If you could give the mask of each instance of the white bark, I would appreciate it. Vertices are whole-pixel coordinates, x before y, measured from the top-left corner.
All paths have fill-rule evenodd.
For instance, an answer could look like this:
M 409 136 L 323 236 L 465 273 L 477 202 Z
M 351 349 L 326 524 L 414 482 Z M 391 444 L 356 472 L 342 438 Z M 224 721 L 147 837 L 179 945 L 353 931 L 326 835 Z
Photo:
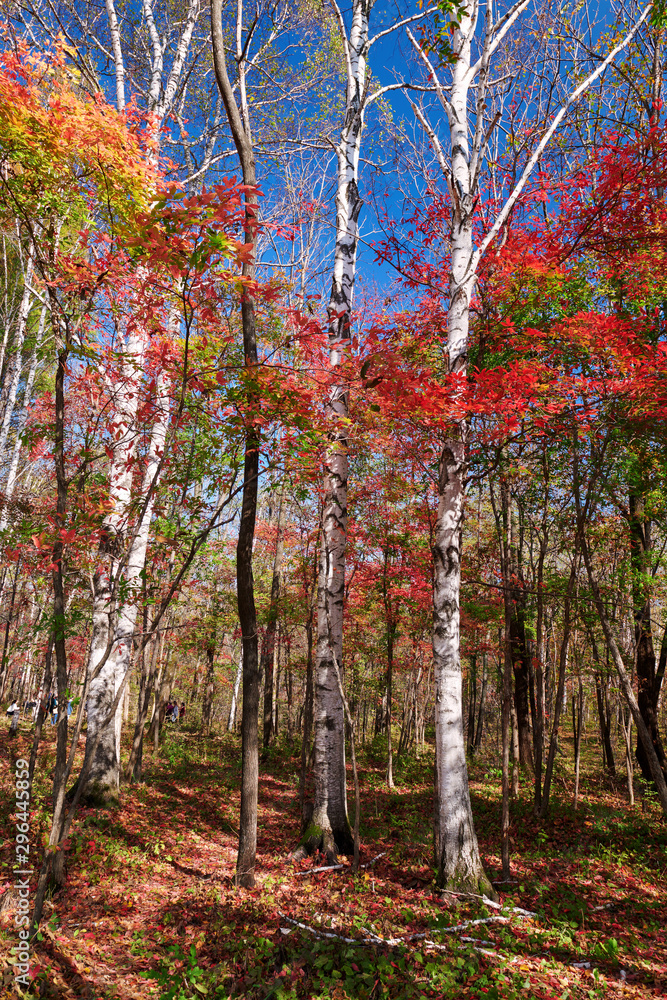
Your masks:
M 137 330 L 128 337 L 118 386 L 111 386 L 116 437 L 109 476 L 109 511 L 103 524 L 100 545 L 100 561 L 93 578 L 92 633 L 88 665 L 89 687 L 87 705 L 88 722 L 86 744 L 88 753 L 95 742 L 101 720 L 106 718 L 117 691 L 115 680 L 115 660 L 108 647 L 116 626 L 118 581 L 116 577 L 117 558 L 122 551 L 132 495 L 133 466 L 136 448 L 136 417 L 140 396 L 140 382 L 145 346 L 145 336 Z M 87 780 L 102 786 L 118 787 L 119 779 L 118 758 L 114 730 L 109 726 L 99 741 Z
M 105 519 L 101 551 L 102 559 L 93 581 L 92 635 L 88 667 L 89 677 L 87 749 L 94 745 L 101 720 L 106 717 L 127 671 L 137 610 L 136 594 L 141 573 L 144 567 L 156 482 L 135 533 L 121 574 L 123 585 L 129 587 L 129 597 L 120 605 L 118 598 L 119 583 L 118 560 L 123 551 L 132 497 L 133 468 L 137 434 L 136 419 L 147 334 L 136 328 L 128 337 L 123 353 L 122 372 L 119 386 L 110 385 L 116 438 L 110 472 L 109 512 Z M 143 0 L 142 7 L 152 48 L 148 104 L 154 115 L 150 134 L 156 144 L 159 140 L 159 128 L 172 107 L 182 77 L 199 9 L 198 1 L 192 0 L 188 6 L 185 24 L 178 40 L 171 68 L 164 79 L 164 55 L 166 43 L 161 40 L 155 21 L 152 0 Z M 119 780 L 121 713 L 118 709 L 112 725 L 107 726 L 98 743 L 87 781 L 116 788 Z M 107 12 L 114 56 L 118 108 L 125 103 L 125 65 L 119 26 L 112 0 L 107 0 Z M 146 476 L 155 474 L 165 442 L 168 407 L 164 408 L 167 386 L 161 383 L 156 421 L 151 442 Z M 158 156 L 157 147 L 149 155 Z
M 115 694 L 120 687 L 130 667 L 133 637 L 138 610 L 137 596 L 141 587 L 141 574 L 145 565 L 150 527 L 160 476 L 160 463 L 164 452 L 170 414 L 169 383 L 165 373 L 160 373 L 157 386 L 156 412 L 142 488 L 142 497 L 147 497 L 142 506 L 142 514 L 134 534 L 124 575 L 124 582 L 128 589 L 128 599 L 120 610 L 114 641 Z M 115 717 L 116 759 L 120 763 L 120 746 L 122 715 L 119 704 Z
M 239 655 L 239 660 L 236 673 L 230 709 L 227 726 L 227 731 L 232 732 L 235 724 L 238 702 L 238 698 L 242 676 L 243 662 L 243 648 L 241 643 L 241 649 Z
M 347 443 L 348 387 L 342 382 L 333 385 L 325 405 L 325 411 L 331 427 L 325 460 L 320 565 L 318 589 L 318 616 L 314 700 L 314 763 L 315 795 L 311 834 L 307 837 L 313 844 L 322 838 L 324 849 L 331 853 L 335 849 L 351 853 L 353 845 L 347 813 L 344 710 L 333 662 L 343 663 L 343 616 L 347 514 L 348 449 Z M 331 292 L 328 310 L 330 365 L 334 372 L 341 365 L 350 336 L 358 236 L 358 219 L 362 204 L 358 189 L 358 169 L 364 114 L 371 3 L 366 0 L 355 0 L 349 39 L 340 9 L 334 4 L 344 48 L 347 73 L 346 113 L 337 149 L 336 242 Z
M 2 424 L 0 428 L 0 456 L 4 455 L 11 421 L 16 401 L 22 369 L 22 353 L 28 318 L 32 304 L 33 297 L 30 289 L 34 267 L 33 255 L 31 247 L 26 265 L 24 287 L 18 314 L 13 349 L 14 354 L 11 362 L 8 366 L 9 370 L 5 378 L 7 380 L 11 371 L 11 377 L 8 383 L 8 390 L 4 402 L 4 410 Z
M 472 815 L 468 783 L 462 709 L 462 678 L 460 656 L 460 607 L 461 553 L 466 461 L 466 423 L 462 420 L 456 424 L 441 450 L 439 473 L 439 501 L 434 537 L 433 650 L 436 693 L 435 702 L 436 758 L 435 849 L 440 885 L 487 894 L 492 891 L 481 864 Z M 469 100 L 471 39 L 477 25 L 473 17 L 465 15 L 454 37 L 454 50 L 459 56 L 453 67 L 450 97 L 446 104 L 450 135 L 450 189 L 453 201 L 452 214 L 450 296 L 447 343 L 450 373 L 462 376 L 466 374 L 470 307 L 474 278 L 470 265 L 473 249 L 473 194 L 470 168 L 468 106 Z
M 106 717 L 130 667 L 132 644 L 138 609 L 137 595 L 141 585 L 141 574 L 144 568 L 150 528 L 159 479 L 159 468 L 164 451 L 169 420 L 169 383 L 164 373 L 159 373 L 157 389 L 156 412 L 143 480 L 142 493 L 146 498 L 142 505 L 140 519 L 134 530 L 124 568 L 113 580 L 115 596 L 119 590 L 126 596 L 113 617 L 109 613 L 112 594 L 106 589 L 108 577 L 100 581 L 99 600 L 95 599 L 93 641 L 91 645 L 90 671 L 91 681 L 89 691 L 87 745 L 91 747 L 97 736 L 100 721 Z M 113 722 L 108 725 L 99 742 L 88 780 L 116 788 L 120 779 L 120 742 L 122 722 L 122 705 L 119 701 Z M 105 654 L 107 658 L 98 676 L 94 676 L 95 670 Z M 111 650 L 107 650 L 111 633 L 113 627 L 113 642 Z M 101 607 L 101 600 L 106 600 L 107 608 Z
M 13 324 L 13 311 L 15 307 L 15 296 L 18 300 L 19 309 L 21 300 L 18 296 L 19 289 L 13 285 L 7 258 L 7 236 L 3 235 L 2 240 L 3 262 L 3 281 L 4 285 L 3 296 L 3 314 L 5 321 L 2 343 L 0 347 L 0 375 L 4 367 L 6 352 Z M 17 226 L 15 234 L 20 247 L 20 234 Z
M 41 311 L 37 335 L 31 358 L 25 387 L 22 407 L 18 422 L 10 466 L 4 490 L 5 498 L 5 504 L 0 523 L 0 532 L 7 527 L 9 513 L 8 508 L 8 501 L 12 498 L 17 478 L 21 447 L 21 435 L 25 427 L 32 400 L 32 390 L 38 366 L 38 352 L 43 338 L 46 321 L 47 309 L 45 305 Z
M 123 111 L 126 103 L 125 92 L 125 70 L 120 31 L 115 7 L 114 0 L 106 0 L 106 6 L 109 29 L 111 37 L 114 62 L 114 66 L 116 90 L 116 105 L 119 112 Z
M 343 664 L 343 616 L 347 522 L 348 443 L 347 439 L 348 387 L 343 381 L 336 383 L 335 372 L 341 366 L 350 341 L 360 213 L 363 204 L 358 189 L 360 153 L 365 114 L 368 104 L 389 88 L 381 88 L 368 95 L 368 55 L 373 42 L 425 15 L 427 11 L 397 21 L 370 39 L 369 22 L 374 0 L 354 0 L 349 35 L 343 13 L 336 0 L 331 0 L 339 28 L 346 68 L 346 108 L 340 139 L 337 145 L 336 238 L 332 282 L 328 311 L 330 366 L 335 377 L 324 408 L 330 425 L 329 444 L 324 459 L 324 494 L 318 588 L 317 644 L 314 677 L 314 765 L 315 795 L 311 831 L 306 835 L 307 846 L 314 847 L 317 843 L 331 854 L 335 847 L 351 854 L 353 845 L 347 813 L 345 758 L 345 716 L 334 663 Z
M 472 64 L 471 43 L 477 31 L 479 7 L 473 3 L 452 35 L 453 62 L 450 88 L 443 87 L 430 60 L 411 34 L 410 39 L 428 73 L 447 118 L 449 130 L 449 160 L 424 111 L 415 107 L 416 115 L 432 143 L 449 189 L 452 205 L 451 258 L 447 343 L 449 374 L 461 378 L 466 376 L 470 307 L 479 262 L 508 217 L 546 145 L 572 105 L 598 77 L 628 43 L 651 9 L 647 7 L 626 37 L 572 93 L 547 128 L 516 185 L 479 246 L 475 249 L 472 223 L 482 161 L 489 134 L 498 122 L 496 117 L 485 134 L 485 101 L 491 55 L 529 3 L 519 0 L 497 24 L 492 23 L 492 5 L 487 3 L 485 21 L 481 28 L 480 57 Z M 470 802 L 463 731 L 460 650 L 460 606 L 461 552 L 466 464 L 466 421 L 459 419 L 441 446 L 439 465 L 439 500 L 433 547 L 434 569 L 433 652 L 436 687 L 436 780 L 435 847 L 441 885 L 491 891 L 480 861 Z M 471 88 L 477 80 L 475 127 L 470 127 Z M 472 132 L 472 156 L 468 138 Z

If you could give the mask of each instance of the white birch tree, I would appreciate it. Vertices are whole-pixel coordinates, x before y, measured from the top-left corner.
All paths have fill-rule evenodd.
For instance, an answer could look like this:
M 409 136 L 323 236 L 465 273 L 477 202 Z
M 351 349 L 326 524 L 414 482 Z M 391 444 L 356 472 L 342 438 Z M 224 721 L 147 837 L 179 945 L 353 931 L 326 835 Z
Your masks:
M 359 165 L 364 125 L 369 106 L 388 92 L 410 86 L 401 81 L 371 89 L 368 60 L 372 45 L 387 35 L 423 17 L 435 8 L 398 19 L 371 36 L 370 19 L 375 0 L 353 0 L 349 28 L 338 0 L 332 0 L 343 50 L 346 93 L 342 127 L 335 148 L 337 164 L 335 242 L 332 280 L 327 313 L 330 368 L 333 380 L 325 404 L 325 413 L 330 426 L 329 439 L 324 458 L 323 500 L 320 548 L 316 660 L 314 679 L 314 799 L 312 816 L 304 834 L 303 850 L 323 849 L 330 856 L 337 851 L 352 854 L 353 840 L 347 813 L 345 754 L 345 715 L 334 663 L 343 664 L 343 617 L 347 528 L 349 387 L 343 378 L 336 379 L 350 346 L 360 217 L 363 202 L 359 190 Z
M 132 506 L 132 481 L 138 431 L 136 420 L 139 405 L 148 334 L 139 324 L 131 324 L 128 331 L 118 331 L 123 339 L 120 383 L 110 387 L 114 410 L 110 418 L 117 428 L 109 472 L 109 509 L 104 522 L 99 564 L 93 583 L 92 633 L 88 667 L 89 691 L 87 704 L 88 724 L 86 742 L 86 756 L 94 752 L 94 758 L 89 764 L 88 781 L 100 790 L 117 788 L 120 780 L 120 734 L 122 722 L 122 704 L 118 704 L 114 719 L 99 731 L 129 668 L 132 637 L 126 636 L 131 623 L 132 632 L 137 614 L 136 596 L 139 592 L 155 495 L 159 482 L 159 461 L 155 465 L 154 448 L 164 449 L 166 430 L 164 397 L 160 394 L 147 468 L 152 468 L 151 489 L 138 526 L 131 533 L 128 520 Z M 142 11 L 150 43 L 148 85 L 146 99 L 150 120 L 150 154 L 157 162 L 162 124 L 172 110 L 187 66 L 188 55 L 200 4 L 194 0 L 188 4 L 180 32 L 176 37 L 171 65 L 164 64 L 170 38 L 159 34 L 151 0 L 143 0 Z M 126 103 L 126 77 L 124 48 L 113 0 L 107 0 L 108 28 L 112 43 L 117 110 L 123 110 Z M 128 603 L 119 602 L 120 585 L 131 597 Z
M 447 185 L 451 203 L 449 302 L 446 351 L 449 375 L 459 379 L 467 375 L 471 303 L 481 259 L 499 235 L 547 145 L 579 97 L 600 78 L 650 14 L 653 4 L 646 6 L 614 49 L 597 57 L 598 66 L 564 98 L 556 114 L 541 125 L 541 134 L 516 182 L 481 239 L 476 244 L 474 226 L 486 151 L 502 112 L 491 118 L 487 103 L 499 89 L 491 77 L 492 63 L 521 17 L 530 10 L 531 0 L 521 0 L 504 10 L 490 0 L 484 5 L 475 0 L 456 18 L 450 3 L 441 6 L 452 18 L 450 69 L 447 82 L 412 33 L 410 42 L 435 89 L 448 126 L 448 138 L 442 141 L 424 108 L 413 103 L 414 113 L 431 143 Z M 469 795 L 463 726 L 460 645 L 460 600 L 462 533 L 465 495 L 467 421 L 454 419 L 445 438 L 438 443 L 438 508 L 434 539 L 433 652 L 436 686 L 436 763 L 434 843 L 439 883 L 444 887 L 485 894 L 493 892 L 480 860 Z

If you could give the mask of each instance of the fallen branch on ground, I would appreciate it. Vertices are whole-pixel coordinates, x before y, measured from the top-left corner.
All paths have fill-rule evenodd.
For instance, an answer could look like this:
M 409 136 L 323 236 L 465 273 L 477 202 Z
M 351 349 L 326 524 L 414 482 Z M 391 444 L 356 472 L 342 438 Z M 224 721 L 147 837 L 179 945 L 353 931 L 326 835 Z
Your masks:
M 307 876 L 328 871 L 341 870 L 350 867 L 349 865 L 339 864 L 335 864 L 336 865 L 323 866 L 298 872 L 296 874 L 300 876 Z M 359 866 L 360 869 L 370 868 L 374 863 L 386 854 L 386 852 L 381 852 L 367 863 Z
M 448 950 L 448 946 L 436 942 L 427 937 L 427 932 L 420 932 L 402 937 L 386 939 L 363 927 L 364 936 L 359 938 L 350 938 L 334 932 L 314 928 L 288 916 L 279 910 L 280 917 L 295 926 L 317 937 L 324 939 L 335 939 L 347 944 L 382 946 L 390 948 L 407 947 L 413 942 L 421 941 L 424 947 L 442 951 Z M 492 923 L 510 923 L 510 917 L 494 915 L 489 917 L 466 921 L 460 924 L 449 927 L 437 928 L 441 933 L 452 933 L 466 929 L 471 926 Z M 473 944 L 475 950 L 485 955 L 498 956 L 498 952 L 490 952 L 477 946 L 478 943 L 493 946 L 493 942 L 463 936 L 462 941 Z M 525 915 L 529 911 L 519 911 L 518 916 Z M 286 929 L 281 928 L 283 933 L 287 933 Z

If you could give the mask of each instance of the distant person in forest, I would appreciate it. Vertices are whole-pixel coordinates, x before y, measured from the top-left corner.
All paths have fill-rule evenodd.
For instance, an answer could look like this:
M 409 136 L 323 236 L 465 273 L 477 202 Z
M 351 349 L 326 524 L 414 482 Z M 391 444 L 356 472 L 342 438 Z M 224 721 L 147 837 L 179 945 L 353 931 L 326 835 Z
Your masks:
M 51 725 L 55 725 L 57 721 L 57 699 L 55 693 L 52 693 L 49 698 L 47 702 L 46 711 L 51 714 Z
M 180 707 L 179 714 L 179 721 L 182 726 L 183 722 L 185 716 L 186 708 L 184 702 L 182 702 Z
M 10 734 L 16 733 L 20 716 L 20 709 L 17 702 L 14 699 L 7 709 L 7 715 L 11 718 Z
M 179 719 L 179 709 L 178 704 L 176 699 L 173 704 L 172 717 L 172 722 L 177 723 Z
M 165 721 L 172 721 L 173 704 L 170 697 L 166 705 L 165 712 Z

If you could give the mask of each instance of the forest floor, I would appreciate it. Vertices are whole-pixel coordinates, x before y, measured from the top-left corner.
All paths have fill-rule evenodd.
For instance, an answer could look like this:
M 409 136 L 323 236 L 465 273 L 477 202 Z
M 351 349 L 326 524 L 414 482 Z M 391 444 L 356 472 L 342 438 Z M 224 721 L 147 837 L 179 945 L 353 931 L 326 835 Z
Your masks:
M 396 788 L 389 792 L 384 781 L 384 740 L 361 752 L 363 869 L 355 875 L 347 862 L 341 870 L 310 873 L 317 859 L 296 865 L 285 859 L 299 834 L 297 795 L 298 752 L 282 740 L 261 765 L 257 887 L 238 891 L 232 885 L 236 853 L 240 771 L 239 742 L 232 735 L 206 740 L 184 731 L 169 730 L 157 757 L 146 760 L 146 784 L 125 787 L 117 809 L 80 811 L 69 845 L 66 888 L 47 902 L 44 922 L 31 959 L 34 995 L 81 1000 L 130 1000 L 134 998 L 246 997 L 252 1000 L 379 1000 L 385 998 L 604 998 L 667 996 L 667 828 L 650 796 L 631 809 L 623 786 L 613 789 L 600 773 L 595 740 L 584 745 L 581 799 L 576 814 L 572 808 L 571 744 L 563 740 L 550 816 L 544 823 L 533 818 L 527 782 L 513 808 L 513 884 L 500 886 L 503 911 L 434 891 L 432 863 L 432 755 L 428 750 L 396 762 Z M 471 764 L 471 793 L 482 858 L 491 879 L 500 879 L 498 755 L 491 746 Z M 26 728 L 13 741 L 0 729 L 2 890 L 9 887 L 13 841 L 11 780 L 14 759 L 29 752 L 31 736 Z M 38 807 L 32 817 L 33 852 L 39 853 L 47 822 L 48 783 L 56 750 L 51 730 L 39 755 L 37 774 Z M 2 913 L 0 998 L 15 996 L 8 954 L 17 941 L 11 909 Z M 517 906 L 533 915 L 511 912 Z

